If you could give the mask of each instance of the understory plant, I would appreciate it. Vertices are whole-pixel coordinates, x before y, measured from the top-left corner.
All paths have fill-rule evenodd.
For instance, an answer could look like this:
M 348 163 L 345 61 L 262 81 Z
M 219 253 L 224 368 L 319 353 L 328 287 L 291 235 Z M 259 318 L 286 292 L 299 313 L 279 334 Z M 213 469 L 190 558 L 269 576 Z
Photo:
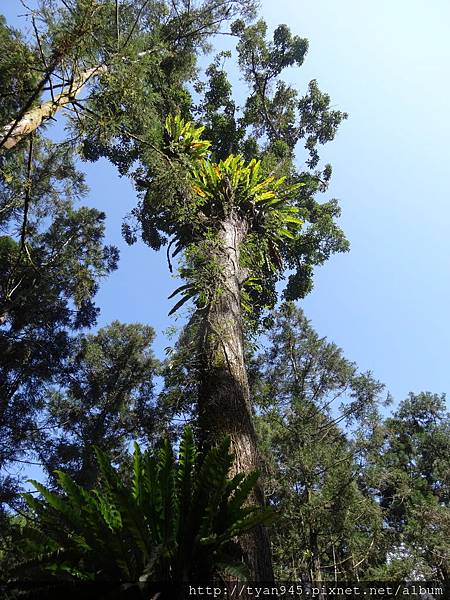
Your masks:
M 275 517 L 272 508 L 248 505 L 248 499 L 257 481 L 258 473 L 229 475 L 233 462 L 229 437 L 203 455 L 197 448 L 190 428 L 185 428 L 177 459 L 168 439 L 158 451 L 143 451 L 135 443 L 131 476 L 125 479 L 100 450 L 95 450 L 101 474 L 97 488 L 86 489 L 78 485 L 66 474 L 60 471 L 56 473 L 61 492 L 52 491 L 36 481 L 31 482 L 40 494 L 40 499 L 29 493 L 23 494 L 30 511 L 28 523 L 23 530 L 23 553 L 30 558 L 14 569 L 14 577 L 42 582 L 59 581 L 139 583 L 162 582 L 176 585 L 212 578 L 245 578 L 247 574 L 246 564 L 236 554 L 236 538 L 256 526 L 269 523 Z

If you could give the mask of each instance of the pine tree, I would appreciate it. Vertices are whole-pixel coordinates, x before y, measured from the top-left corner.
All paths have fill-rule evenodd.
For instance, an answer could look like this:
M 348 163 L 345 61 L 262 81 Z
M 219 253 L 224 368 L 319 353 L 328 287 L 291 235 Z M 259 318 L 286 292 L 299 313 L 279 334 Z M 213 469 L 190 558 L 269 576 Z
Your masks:
M 98 288 L 99 279 L 117 266 L 117 250 L 102 246 L 104 214 L 92 209 L 76 209 L 73 204 L 87 192 L 82 176 L 73 165 L 83 139 L 85 155 L 92 158 L 95 139 L 97 156 L 101 153 L 107 140 L 123 134 L 130 121 L 135 125 L 139 116 L 140 124 L 135 133 L 145 129 L 152 140 L 153 125 L 168 97 L 183 98 L 182 83 L 194 73 L 195 56 L 225 19 L 252 11 L 251 4 L 237 0 L 194 2 L 119 2 L 88 0 L 55 1 L 42 3 L 28 15 L 33 36 L 26 38 L 7 26 L 2 18 L 0 25 L 0 77 L 2 92 L 0 99 L 0 119 L 4 125 L 0 139 L 0 224 L 6 235 L 1 238 L 0 292 L 1 370 L 0 425 L 2 433 L 0 464 L 4 467 L 12 461 L 26 459 L 24 454 L 32 445 L 47 398 L 48 388 L 62 374 L 73 350 L 70 332 L 94 325 L 98 311 L 92 300 Z M 65 142 L 56 144 L 46 140 L 44 124 L 61 113 L 76 125 Z M 17 485 L 5 474 L 2 499 L 11 503 Z M 134 140 L 121 138 L 132 157 Z M 90 112 L 83 109 L 86 94 L 90 99 Z M 101 119 L 91 117 L 94 110 L 101 110 Z
M 450 422 L 445 403 L 445 396 L 424 392 L 417 394 L 411 394 L 385 422 L 378 433 L 383 438 L 381 448 L 371 455 L 367 477 L 373 488 L 383 510 L 387 527 L 385 531 L 384 551 L 379 564 L 373 564 L 372 577 L 395 579 L 424 579 L 446 582 L 449 576 L 450 551 L 448 542 L 450 529 L 450 479 Z
M 83 334 L 73 340 L 72 352 L 63 375 L 57 386 L 49 390 L 49 400 L 41 420 L 47 424 L 34 442 L 34 449 L 49 475 L 51 482 L 54 483 L 54 471 L 59 470 L 71 475 L 77 483 L 91 489 L 98 480 L 98 466 L 95 459 L 94 446 L 109 455 L 116 463 L 125 463 L 130 443 L 140 440 L 148 445 L 163 436 L 166 418 L 158 413 L 155 406 L 154 389 L 154 377 L 158 366 L 151 349 L 154 333 L 152 328 L 138 324 L 123 324 L 115 321 L 93 334 Z
M 143 240 L 156 250 L 166 243 L 178 258 L 179 272 L 184 281 L 175 310 L 191 299 L 196 310 L 191 322 L 199 373 L 197 396 L 199 434 L 205 448 L 229 434 L 239 471 L 252 472 L 259 462 L 244 352 L 244 331 L 261 326 L 265 311 L 277 303 L 277 283 L 290 272 L 284 295 L 291 300 L 301 298 L 312 289 L 313 266 L 321 264 L 334 252 L 345 251 L 348 245 L 336 222 L 340 212 L 336 201 L 317 203 L 315 194 L 326 190 L 332 172 L 329 164 L 318 170 L 318 146 L 332 140 L 345 114 L 330 108 L 330 99 L 312 80 L 304 97 L 278 78 L 285 67 L 302 65 L 307 51 L 307 41 L 291 34 L 285 25 L 276 28 L 271 42 L 266 39 L 267 27 L 262 21 L 248 27 L 243 19 L 233 22 L 231 33 L 237 38 L 237 61 L 250 90 L 248 98 L 240 113 L 234 104 L 226 76 L 217 61 L 210 67 L 203 100 L 196 107 L 185 85 L 195 75 L 195 55 L 223 20 L 242 11 L 243 3 L 237 1 L 193 3 L 145 3 L 145 15 L 135 2 L 126 2 L 118 19 L 113 1 L 98 6 L 90 0 L 74 1 L 67 8 L 43 14 L 47 44 L 35 55 L 48 66 L 38 86 L 14 117 L 18 125 L 55 75 L 61 76 L 64 91 L 68 83 L 82 81 L 87 69 L 103 69 L 84 102 L 73 98 L 63 106 L 73 109 L 72 127 L 77 141 L 82 143 L 84 157 L 93 161 L 104 155 L 133 180 L 143 196 L 134 213 Z M 242 551 L 251 566 L 254 580 L 272 578 L 268 538 L 262 528 L 242 543 Z M 90 9 L 94 11 L 101 34 L 76 36 Z M 304 171 L 295 167 L 296 148 L 301 144 L 306 151 Z M 136 230 L 129 223 L 123 228 L 128 242 L 136 239 Z M 15 129 L 10 125 L 2 141 L 12 137 Z M 261 489 L 256 491 L 255 500 L 263 504 Z M 19 147 L 28 140 L 18 131 Z M 36 32 L 38 43 L 43 32 Z
M 234 114 L 229 85 L 224 72 L 219 73 L 217 62 L 209 69 L 210 80 L 197 115 L 205 125 L 200 127 L 181 116 L 168 116 L 161 136 L 160 151 L 143 153 L 144 166 L 133 173 L 144 198 L 133 214 L 140 227 L 143 240 L 156 250 L 168 243 L 168 256 L 181 256 L 179 273 L 186 283 L 173 293 L 182 295 L 171 311 L 177 310 L 188 300 L 194 301 L 195 313 L 191 320 L 199 379 L 197 398 L 199 432 L 205 445 L 230 434 L 239 470 L 253 470 L 259 463 L 244 353 L 244 329 L 261 325 L 264 310 L 273 308 L 277 300 L 276 283 L 292 268 L 285 294 L 292 299 L 302 298 L 312 287 L 312 265 L 323 263 L 331 253 L 347 249 L 347 242 L 333 219 L 340 214 L 336 201 L 320 204 L 314 200 L 314 193 L 325 189 L 332 167 L 326 166 L 322 172 L 297 171 L 293 163 L 296 144 L 302 139 L 309 154 L 307 165 L 312 170 L 318 163 L 317 145 L 333 139 L 339 124 L 346 115 L 330 109 L 330 98 L 320 92 L 315 82 L 311 82 L 307 95 L 299 99 L 297 92 L 277 79 L 284 67 L 302 64 L 307 48 L 306 41 L 292 35 L 284 25 L 276 29 L 272 42 L 265 41 L 266 27 L 262 22 L 248 28 L 240 21 L 233 24 L 233 33 L 239 37 L 238 54 L 240 67 L 250 86 L 250 95 L 241 115 Z M 262 530 L 243 550 L 251 564 L 256 578 L 271 578 L 268 543 Z M 222 127 L 215 132 L 212 123 L 221 116 L 227 123 L 229 138 L 225 137 Z M 135 229 L 128 223 L 124 232 L 130 242 L 135 240 Z M 224 146 L 232 154 L 220 155 Z M 206 124 L 211 140 L 204 138 Z
M 0 237 L 0 464 L 3 477 L 8 466 L 25 458 L 24 453 L 31 448 L 33 436 L 39 429 L 40 412 L 46 404 L 48 389 L 62 374 L 71 351 L 71 331 L 94 325 L 98 311 L 93 301 L 100 279 L 117 267 L 117 249 L 103 245 L 104 223 L 105 215 L 94 209 L 74 208 L 71 196 L 81 186 L 69 158 L 55 149 L 47 158 L 38 161 L 31 177 L 25 178 L 18 168 L 14 173 L 14 182 L 0 192 L 0 200 L 5 208 L 3 226 L 9 233 Z M 11 478 L 7 476 L 2 485 L 2 501 L 12 501 Z M 32 190 L 24 206 L 17 209 L 15 203 L 28 196 L 28 190 Z M 69 194 L 64 191 L 65 186 L 72 188 Z M 3 490 L 10 490 L 4 497 Z
M 361 458 L 356 434 L 379 420 L 378 408 L 383 386 L 368 373 L 360 373 L 355 364 L 345 359 L 341 349 L 316 333 L 300 309 L 288 302 L 276 313 L 265 343 L 265 350 L 253 358 L 250 371 L 253 394 L 258 407 L 257 426 L 266 465 L 265 484 L 270 503 L 278 509 L 281 517 L 273 534 L 275 572 L 281 580 L 324 581 L 349 581 L 361 579 L 376 553 L 382 530 L 381 512 L 373 497 L 368 494 L 361 476 Z

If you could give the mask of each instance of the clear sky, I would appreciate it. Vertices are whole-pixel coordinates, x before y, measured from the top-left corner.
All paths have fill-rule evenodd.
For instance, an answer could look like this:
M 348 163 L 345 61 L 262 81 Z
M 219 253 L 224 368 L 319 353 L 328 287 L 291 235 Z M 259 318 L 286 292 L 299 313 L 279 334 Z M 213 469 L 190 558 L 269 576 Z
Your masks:
M 450 391 L 449 347 L 450 335 L 450 198 L 448 183 L 450 172 L 449 68 L 450 62 L 450 3 L 444 0 L 344 0 L 280 0 L 264 2 L 264 13 L 269 22 L 286 21 L 295 31 L 310 39 L 309 59 L 295 79 L 300 83 L 315 77 L 337 106 L 349 112 L 350 117 L 342 126 L 335 142 L 328 145 L 325 154 L 335 169 L 331 194 L 340 199 L 343 211 L 341 223 L 351 243 L 351 253 L 332 258 L 316 275 L 315 289 L 302 305 L 318 331 L 343 347 L 347 356 L 382 380 L 399 401 L 411 390 Z
M 343 347 L 346 356 L 384 382 L 397 400 L 403 399 L 409 391 L 450 391 L 448 346 L 450 342 L 450 208 L 448 182 L 450 171 L 449 69 L 450 61 L 450 3 L 446 0 L 266 0 L 262 2 L 262 15 L 271 27 L 286 22 L 294 32 L 310 39 L 310 51 L 302 69 L 289 72 L 289 79 L 302 91 L 310 79 L 317 79 L 320 87 L 331 95 L 333 106 L 349 112 L 349 119 L 342 125 L 335 141 L 322 150 L 322 157 L 334 166 L 333 184 L 324 198 L 339 197 L 343 211 L 341 224 L 351 243 L 351 252 L 333 258 L 316 272 L 315 288 L 302 305 L 318 332 Z M 158 332 L 157 351 L 169 343 L 161 332 L 174 321 L 166 316 L 172 302 L 165 299 L 177 284 L 169 277 L 165 258 L 140 245 L 127 248 L 120 239 L 120 226 L 123 215 L 134 206 L 135 195 L 128 181 L 120 179 L 106 163 L 85 166 L 91 190 L 89 203 L 108 213 L 108 241 L 121 246 L 121 268 L 103 283 L 97 300 L 102 310 L 100 326 L 116 318 L 125 322 L 140 321 L 153 325 Z M 24 11 L 18 0 L 0 0 L 0 9 L 11 24 L 17 24 L 16 15 Z

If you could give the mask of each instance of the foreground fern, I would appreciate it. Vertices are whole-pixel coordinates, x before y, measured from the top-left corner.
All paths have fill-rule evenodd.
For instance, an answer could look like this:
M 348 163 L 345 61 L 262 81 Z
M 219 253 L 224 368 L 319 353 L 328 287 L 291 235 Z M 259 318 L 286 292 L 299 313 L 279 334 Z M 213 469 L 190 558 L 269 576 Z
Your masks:
M 59 495 L 33 480 L 33 485 L 41 493 L 43 500 L 24 494 L 35 524 L 25 529 L 28 556 L 34 558 L 20 569 L 33 578 L 68 578 L 72 580 L 141 582 L 148 581 L 168 582 L 197 581 L 210 577 L 212 572 L 230 572 L 235 576 L 245 577 L 245 564 L 233 561 L 234 538 L 273 518 L 272 509 L 245 505 L 257 479 L 257 472 L 247 475 L 239 474 L 228 480 L 233 459 L 228 438 L 202 458 L 197 451 L 191 430 L 187 427 L 182 438 L 177 461 L 168 440 L 157 454 L 143 452 L 135 445 L 131 482 L 126 484 L 104 454 L 97 450 L 102 481 L 97 489 L 87 490 L 77 485 L 65 473 L 57 472 L 58 481 L 64 493 Z

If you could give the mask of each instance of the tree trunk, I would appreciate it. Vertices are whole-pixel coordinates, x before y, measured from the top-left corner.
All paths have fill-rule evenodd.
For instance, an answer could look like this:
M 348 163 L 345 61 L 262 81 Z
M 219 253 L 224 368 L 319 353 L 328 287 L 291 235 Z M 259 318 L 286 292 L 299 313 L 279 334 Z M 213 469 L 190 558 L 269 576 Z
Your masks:
M 198 402 L 198 419 L 203 443 L 208 447 L 215 444 L 227 435 L 231 438 L 232 450 L 235 456 L 234 471 L 247 473 L 256 469 L 260 466 L 258 457 L 256 435 L 253 423 L 248 380 L 244 357 L 243 317 L 241 306 L 241 287 L 246 275 L 245 271 L 240 264 L 240 251 L 247 229 L 245 221 L 232 214 L 224 220 L 219 234 L 220 246 L 214 257 L 221 270 L 220 291 L 212 302 L 202 321 L 202 337 L 201 342 L 202 364 L 201 383 Z M 260 527 L 241 539 L 241 549 L 254 581 L 272 581 L 273 577 L 269 539 L 266 528 Z M 262 489 L 258 488 L 251 499 L 251 503 L 264 504 Z
M 310 529 L 310 549 L 312 553 L 311 562 L 312 581 L 314 586 L 320 588 L 320 592 L 316 599 L 320 600 L 326 600 L 324 595 L 321 590 L 322 582 L 322 571 L 321 567 L 319 546 L 318 539 L 318 533 L 315 528 L 315 524 L 313 524 L 313 529 Z
M 70 83 L 63 89 L 61 93 L 53 97 L 52 99 L 26 111 L 22 116 L 4 126 L 0 127 L 0 151 L 11 149 L 33 132 L 42 124 L 53 118 L 60 109 L 74 101 L 81 91 L 91 78 L 96 77 L 100 77 L 109 71 L 107 64 L 101 64 L 84 71 L 73 77 Z M 137 52 L 137 60 L 153 52 L 153 49 Z M 123 56 L 122 60 L 127 60 Z
M 35 130 L 41 125 L 53 117 L 62 108 L 73 101 L 91 77 L 100 75 L 107 71 L 106 65 L 100 65 L 83 72 L 77 77 L 59 94 L 50 100 L 37 106 L 29 110 L 21 119 L 13 121 L 0 129 L 1 145 L 6 149 L 11 149 Z

